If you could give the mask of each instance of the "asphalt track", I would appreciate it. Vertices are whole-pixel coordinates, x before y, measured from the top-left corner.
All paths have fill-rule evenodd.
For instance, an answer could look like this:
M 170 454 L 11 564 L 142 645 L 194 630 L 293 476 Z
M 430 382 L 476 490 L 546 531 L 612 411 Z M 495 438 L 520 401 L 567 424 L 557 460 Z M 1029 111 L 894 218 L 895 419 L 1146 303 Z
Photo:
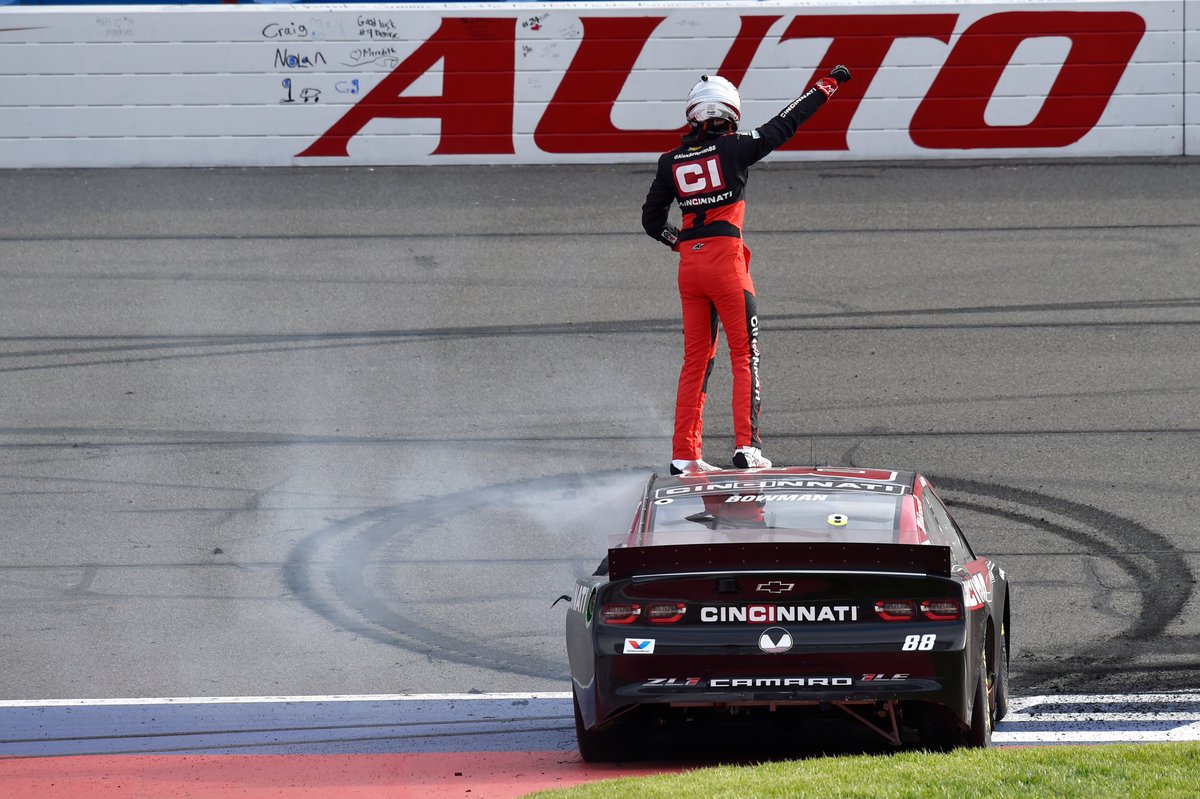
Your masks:
M 0 173 L 0 487 L 5 515 L 0 525 L 0 699 L 557 692 L 567 688 L 561 607 L 549 606 L 622 530 L 645 475 L 666 465 L 680 339 L 672 255 L 638 230 L 648 167 L 578 167 L 256 170 L 13 171 Z M 1015 583 L 1012 683 L 1018 697 L 1186 691 L 1200 686 L 1196 477 L 1200 476 L 1200 162 L 1180 159 L 1058 163 L 761 165 L 751 180 L 748 234 L 764 323 L 764 440 L 776 462 L 919 468 L 941 487 L 976 549 L 996 557 Z M 719 464 L 729 459 L 728 368 L 719 362 L 711 388 L 706 457 Z

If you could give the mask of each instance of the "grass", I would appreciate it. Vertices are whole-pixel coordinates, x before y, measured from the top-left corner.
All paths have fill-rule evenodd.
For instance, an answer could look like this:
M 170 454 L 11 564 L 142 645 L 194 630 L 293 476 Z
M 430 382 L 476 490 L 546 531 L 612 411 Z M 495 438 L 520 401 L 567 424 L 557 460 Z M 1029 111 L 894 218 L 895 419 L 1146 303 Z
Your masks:
M 964 749 L 942 754 L 911 752 L 875 756 L 823 757 L 806 760 L 768 763 L 746 767 L 720 766 L 658 776 L 599 781 L 570 788 L 538 792 L 530 795 L 539 799 L 611 799 L 625 797 L 640 799 L 966 799 L 977 796 L 989 799 L 1107 799 L 1112 796 L 1139 799 L 1195 799 L 1200 796 L 1200 741 L 1162 744 L 1127 744 L 1092 746 L 1056 746 L 975 750 Z

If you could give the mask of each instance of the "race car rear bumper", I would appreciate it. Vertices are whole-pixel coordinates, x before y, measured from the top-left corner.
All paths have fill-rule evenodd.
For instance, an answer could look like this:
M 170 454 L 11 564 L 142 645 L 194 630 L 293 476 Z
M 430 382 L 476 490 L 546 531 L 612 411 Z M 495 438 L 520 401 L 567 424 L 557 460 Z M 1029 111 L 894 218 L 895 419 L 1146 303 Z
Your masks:
M 918 701 L 942 704 L 963 719 L 969 718 L 968 686 L 974 673 L 963 648 L 944 652 L 832 653 L 797 655 L 754 654 L 698 657 L 678 655 L 661 656 L 623 655 L 596 658 L 595 680 L 581 699 L 581 710 L 589 728 L 636 705 L 664 705 L 673 707 L 774 706 Z M 594 701 L 594 717 L 587 712 L 586 705 Z

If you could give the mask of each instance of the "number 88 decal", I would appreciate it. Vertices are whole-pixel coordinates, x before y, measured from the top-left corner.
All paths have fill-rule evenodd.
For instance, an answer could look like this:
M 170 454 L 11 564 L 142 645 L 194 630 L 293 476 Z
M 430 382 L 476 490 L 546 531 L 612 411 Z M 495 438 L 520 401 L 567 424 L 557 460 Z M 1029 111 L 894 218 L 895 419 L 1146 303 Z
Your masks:
M 914 634 L 906 636 L 902 647 L 902 651 L 928 651 L 933 649 L 936 641 L 936 634 L 930 634 L 918 635 Z

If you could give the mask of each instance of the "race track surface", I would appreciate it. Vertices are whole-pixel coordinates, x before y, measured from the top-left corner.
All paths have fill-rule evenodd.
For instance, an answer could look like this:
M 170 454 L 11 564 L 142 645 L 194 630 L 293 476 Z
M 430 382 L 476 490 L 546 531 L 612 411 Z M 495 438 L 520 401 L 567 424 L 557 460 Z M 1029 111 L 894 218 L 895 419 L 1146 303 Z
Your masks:
M 611 534 L 620 534 L 650 470 L 666 468 L 681 340 L 672 254 L 640 232 L 639 213 L 650 166 L 255 170 L 14 171 L 0 175 L 0 482 L 5 516 L 0 527 L 0 699 L 566 691 L 563 608 L 549 605 L 599 560 Z M 1164 160 L 1068 163 L 761 165 L 751 177 L 747 233 L 763 318 L 764 442 L 776 463 L 888 466 L 924 471 L 941 488 L 976 549 L 997 559 L 1014 583 L 1012 686 L 1017 695 L 1175 691 L 1200 687 L 1196 478 L 1200 476 L 1200 161 Z M 705 456 L 726 465 L 732 451 L 724 345 L 710 389 Z

